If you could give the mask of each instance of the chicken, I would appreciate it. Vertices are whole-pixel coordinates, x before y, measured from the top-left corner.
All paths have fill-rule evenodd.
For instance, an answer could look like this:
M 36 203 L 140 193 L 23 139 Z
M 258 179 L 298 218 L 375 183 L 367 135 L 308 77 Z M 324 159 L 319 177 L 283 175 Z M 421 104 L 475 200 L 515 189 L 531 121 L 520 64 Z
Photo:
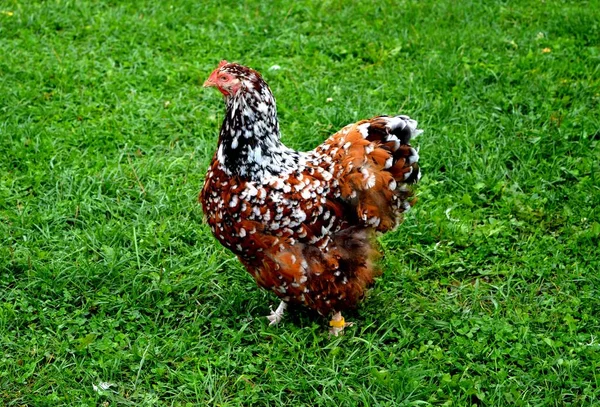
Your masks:
M 408 143 L 421 132 L 415 121 L 406 116 L 380 116 L 348 125 L 310 152 L 299 152 L 285 146 L 281 141 L 274 97 L 259 72 L 239 64 L 222 61 L 205 82 L 204 87 L 214 86 L 225 96 L 226 114 L 219 134 L 218 147 L 205 178 L 205 183 L 199 197 L 210 229 L 218 241 L 234 253 L 259 285 L 274 292 L 281 300 L 279 307 L 268 316 L 272 325 L 280 322 L 287 304 L 299 304 L 331 318 L 330 331 L 337 336 L 348 324 L 340 313 L 355 308 L 380 272 L 376 264 L 379 253 L 375 239 L 376 233 L 394 229 L 415 201 L 410 185 L 419 180 L 418 151 Z

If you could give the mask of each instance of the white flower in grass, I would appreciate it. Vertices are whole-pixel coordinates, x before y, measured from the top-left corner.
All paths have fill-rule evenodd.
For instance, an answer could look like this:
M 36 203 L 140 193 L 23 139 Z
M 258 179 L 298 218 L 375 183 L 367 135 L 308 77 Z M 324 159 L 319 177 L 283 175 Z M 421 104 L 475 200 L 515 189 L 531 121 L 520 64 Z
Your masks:
M 99 385 L 93 384 L 92 383 L 93 390 L 97 392 L 108 390 L 110 387 L 115 386 L 115 384 L 107 382 L 101 382 L 97 384 Z

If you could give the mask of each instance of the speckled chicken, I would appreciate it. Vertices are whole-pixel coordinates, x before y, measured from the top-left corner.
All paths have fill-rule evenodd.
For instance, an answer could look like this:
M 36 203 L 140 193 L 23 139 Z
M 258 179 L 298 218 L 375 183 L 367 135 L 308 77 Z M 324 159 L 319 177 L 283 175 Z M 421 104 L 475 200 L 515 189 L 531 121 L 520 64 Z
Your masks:
M 381 116 L 351 124 L 341 129 L 312 151 L 300 152 L 287 147 L 281 142 L 275 102 L 270 89 L 257 71 L 241 65 L 222 61 L 203 86 L 214 86 L 225 96 L 226 114 L 219 134 L 218 147 L 207 173 L 200 198 L 207 221 L 214 236 L 237 256 L 259 285 L 274 292 L 282 302 L 268 317 L 272 325 L 279 322 L 288 303 L 299 304 L 330 317 L 331 332 L 336 335 L 349 325 L 340 313 L 356 306 L 379 273 L 376 262 L 379 253 L 374 237 L 375 233 L 393 230 L 415 201 L 410 185 L 420 178 L 418 151 L 408 143 L 418 135 L 417 122 L 406 116 Z

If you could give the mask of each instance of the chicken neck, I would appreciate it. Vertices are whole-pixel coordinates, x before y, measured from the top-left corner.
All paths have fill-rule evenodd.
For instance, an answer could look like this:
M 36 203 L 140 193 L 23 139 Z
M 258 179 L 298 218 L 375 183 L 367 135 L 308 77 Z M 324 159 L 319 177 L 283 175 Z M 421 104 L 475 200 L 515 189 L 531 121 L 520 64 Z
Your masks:
M 224 171 L 231 175 L 236 175 L 245 179 L 260 180 L 270 175 L 279 176 L 285 173 L 289 173 L 298 166 L 299 153 L 285 146 L 281 141 L 275 101 L 267 85 L 263 82 L 240 90 L 237 94 L 226 98 L 227 111 L 220 132 L 217 157 Z

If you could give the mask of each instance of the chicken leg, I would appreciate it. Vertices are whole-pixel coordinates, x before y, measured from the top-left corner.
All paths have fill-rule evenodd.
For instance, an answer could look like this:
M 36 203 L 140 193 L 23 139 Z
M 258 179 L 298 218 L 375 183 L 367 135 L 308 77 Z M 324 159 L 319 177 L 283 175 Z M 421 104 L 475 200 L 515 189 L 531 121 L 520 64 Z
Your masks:
M 337 337 L 340 333 L 343 333 L 345 327 L 355 325 L 351 322 L 346 322 L 340 312 L 334 313 L 330 322 L 329 323 L 330 327 L 329 333 Z
M 266 317 L 270 322 L 269 325 L 277 325 L 282 319 L 284 315 L 284 313 L 287 307 L 287 303 L 283 301 L 282 300 L 274 312 L 271 306 L 271 314 Z

